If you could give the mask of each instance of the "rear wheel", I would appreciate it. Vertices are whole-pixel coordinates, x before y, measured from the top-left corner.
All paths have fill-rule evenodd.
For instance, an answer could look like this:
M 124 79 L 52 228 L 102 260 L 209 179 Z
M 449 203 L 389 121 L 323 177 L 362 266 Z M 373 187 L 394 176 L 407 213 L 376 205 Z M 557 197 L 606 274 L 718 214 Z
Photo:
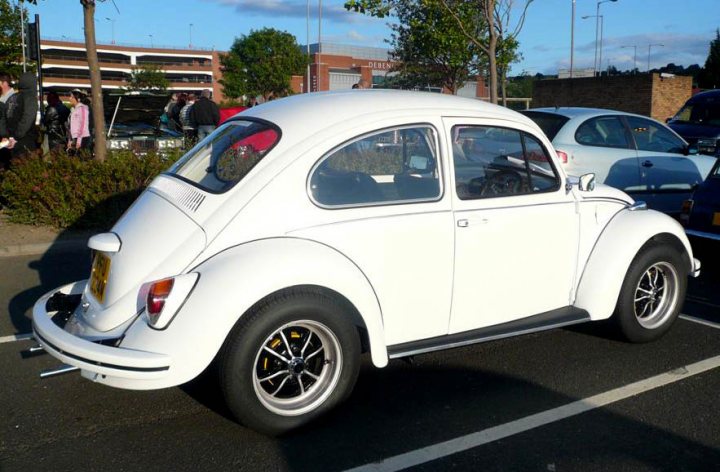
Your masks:
M 270 434 L 278 434 L 301 425 L 326 412 L 349 395 L 355 383 L 359 368 L 360 341 L 356 328 L 350 322 L 347 310 L 334 300 L 320 293 L 301 291 L 272 297 L 252 313 L 245 315 L 231 333 L 220 357 L 220 379 L 225 399 L 230 409 L 239 421 L 254 429 Z
M 685 264 L 681 256 L 671 245 L 652 245 L 643 247 L 631 264 L 624 280 L 614 315 L 615 322 L 624 337 L 633 342 L 648 342 L 659 338 L 667 332 L 679 314 L 685 296 L 687 281 Z

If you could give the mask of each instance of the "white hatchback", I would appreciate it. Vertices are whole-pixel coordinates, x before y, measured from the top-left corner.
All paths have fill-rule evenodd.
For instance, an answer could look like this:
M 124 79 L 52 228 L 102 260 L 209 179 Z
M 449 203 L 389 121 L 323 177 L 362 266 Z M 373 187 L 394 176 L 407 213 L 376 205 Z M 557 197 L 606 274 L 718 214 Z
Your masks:
M 356 380 L 361 352 L 368 352 L 375 366 L 383 367 L 392 359 L 609 317 L 628 340 L 642 342 L 658 338 L 670 328 L 683 302 L 688 274 L 698 275 L 700 266 L 679 223 L 612 188 L 594 184 L 592 175 L 567 179 L 547 138 L 531 120 L 510 110 L 478 101 L 439 94 L 364 90 L 294 96 L 250 108 L 223 125 L 154 181 L 111 230 L 88 241 L 95 257 L 90 278 L 51 291 L 34 305 L 33 335 L 45 350 L 65 364 L 47 375 L 78 369 L 85 378 L 122 389 L 153 389 L 179 385 L 196 377 L 215 360 L 224 397 L 240 422 L 267 433 L 284 432 L 322 414 L 349 396 Z

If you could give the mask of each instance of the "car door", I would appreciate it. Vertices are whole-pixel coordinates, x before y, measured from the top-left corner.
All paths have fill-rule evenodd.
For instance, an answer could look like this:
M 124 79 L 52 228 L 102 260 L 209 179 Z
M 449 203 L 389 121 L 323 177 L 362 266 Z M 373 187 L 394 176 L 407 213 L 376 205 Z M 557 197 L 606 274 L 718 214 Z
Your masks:
M 632 141 L 621 118 L 617 115 L 605 115 L 589 118 L 577 127 L 574 137 L 577 144 L 571 149 L 567 172 L 577 176 L 593 172 L 596 176 L 596 181 L 619 189 L 629 193 L 638 192 L 641 188 L 639 162 Z
M 536 136 L 530 128 L 500 126 L 490 120 L 444 119 L 452 158 L 453 211 L 455 228 L 454 281 L 449 334 L 456 333 L 503 323 L 568 306 L 575 275 L 575 262 L 578 245 L 578 218 L 572 193 L 566 192 L 563 179 L 551 159 L 546 141 Z
M 632 134 L 637 149 L 641 172 L 641 182 L 643 193 L 643 197 L 651 208 L 668 213 L 679 213 L 684 200 L 689 198 L 695 186 L 701 183 L 710 169 L 704 169 L 704 156 L 689 156 L 684 154 L 686 146 L 685 142 L 671 131 L 661 124 L 649 119 L 627 115 L 626 120 Z

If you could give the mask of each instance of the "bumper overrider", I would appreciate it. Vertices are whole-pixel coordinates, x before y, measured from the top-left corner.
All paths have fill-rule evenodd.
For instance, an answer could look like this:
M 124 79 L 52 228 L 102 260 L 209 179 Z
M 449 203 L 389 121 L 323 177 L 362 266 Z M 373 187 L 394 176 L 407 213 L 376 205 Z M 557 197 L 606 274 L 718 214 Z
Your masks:
M 80 281 L 63 286 L 45 294 L 33 306 L 33 332 L 35 338 L 45 351 L 65 364 L 79 368 L 83 377 L 98 382 L 130 389 L 141 389 L 150 388 L 169 373 L 171 360 L 169 355 L 122 347 L 122 337 L 115 340 L 88 340 L 65 331 L 62 327 L 75 308 L 67 306 L 68 301 L 77 303 L 88 281 Z

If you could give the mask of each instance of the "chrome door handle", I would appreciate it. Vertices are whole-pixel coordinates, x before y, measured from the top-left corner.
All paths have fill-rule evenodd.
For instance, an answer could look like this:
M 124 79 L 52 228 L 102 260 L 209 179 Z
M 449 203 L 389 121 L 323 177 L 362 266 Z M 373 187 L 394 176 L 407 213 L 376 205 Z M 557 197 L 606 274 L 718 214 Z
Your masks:
M 648 167 L 646 168 L 653 167 L 654 164 L 651 161 L 647 160 L 640 164 L 644 167 Z
M 473 218 L 471 219 L 461 219 L 457 221 L 457 226 L 463 228 L 468 227 L 472 221 L 473 224 L 487 224 L 489 219 L 485 218 Z
M 469 225 L 469 221 L 466 219 L 461 219 L 457 221 L 457 226 L 462 228 L 470 226 Z

